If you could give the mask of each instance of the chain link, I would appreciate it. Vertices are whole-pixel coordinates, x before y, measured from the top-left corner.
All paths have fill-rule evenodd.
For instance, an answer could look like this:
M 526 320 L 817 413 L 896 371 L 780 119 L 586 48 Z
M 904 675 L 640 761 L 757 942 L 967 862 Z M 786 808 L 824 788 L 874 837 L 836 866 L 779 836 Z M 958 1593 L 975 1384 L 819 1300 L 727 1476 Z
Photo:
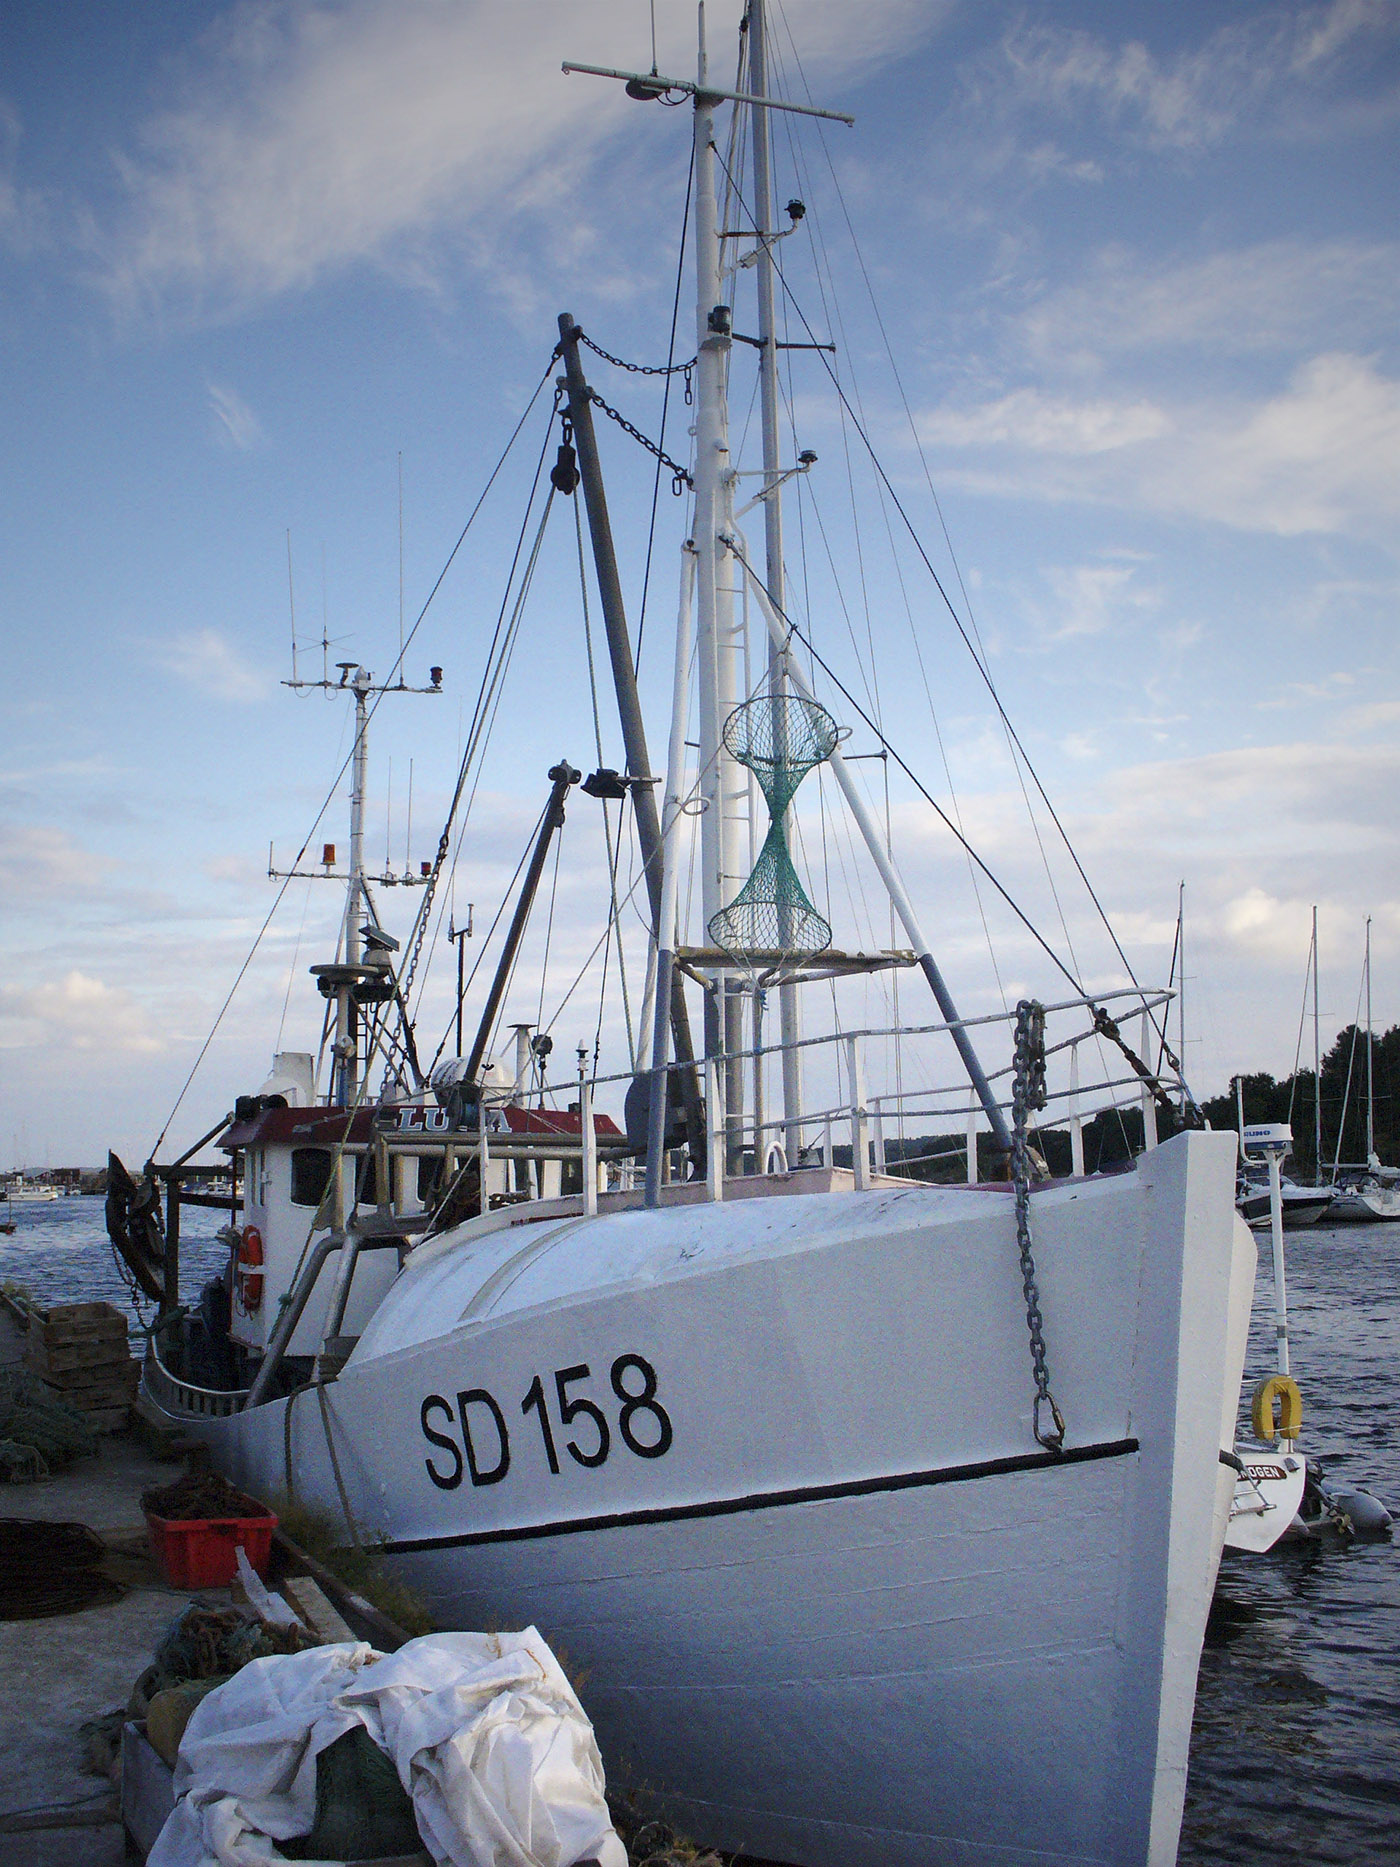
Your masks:
M 693 487 L 693 480 L 688 471 L 676 462 L 618 411 L 607 403 L 596 390 L 589 388 L 589 400 L 672 473 L 672 492 L 679 496 L 684 489 Z
M 608 352 L 590 338 L 580 329 L 576 327 L 574 333 L 577 340 L 607 362 L 628 372 L 650 376 L 665 376 L 684 372 L 687 379 L 687 401 L 689 401 L 689 378 L 699 358 L 695 357 L 685 362 L 659 366 L 650 366 L 629 362 Z
M 1033 1429 L 1038 1442 L 1052 1452 L 1062 1452 L 1066 1424 L 1051 1393 L 1030 1226 L 1030 1151 L 1027 1138 L 1028 1114 L 1046 1106 L 1046 1062 L 1044 1038 L 1045 1009 L 1035 1001 L 1021 1001 L 1017 1007 L 1012 1098 L 1012 1175 L 1018 1245 L 1035 1386 Z M 1042 1425 L 1042 1410 L 1047 1408 L 1054 1424 L 1051 1431 Z
M 1183 1111 L 1177 1110 L 1159 1076 L 1139 1057 L 1125 1038 L 1118 1024 L 1103 1006 L 1092 1006 L 1094 1030 L 1116 1045 L 1164 1114 L 1181 1120 L 1184 1127 L 1199 1128 L 1204 1127 L 1204 1118 L 1196 1103 L 1187 1100 Z M 1163 1053 L 1167 1061 L 1180 1077 L 1181 1061 L 1164 1042 Z

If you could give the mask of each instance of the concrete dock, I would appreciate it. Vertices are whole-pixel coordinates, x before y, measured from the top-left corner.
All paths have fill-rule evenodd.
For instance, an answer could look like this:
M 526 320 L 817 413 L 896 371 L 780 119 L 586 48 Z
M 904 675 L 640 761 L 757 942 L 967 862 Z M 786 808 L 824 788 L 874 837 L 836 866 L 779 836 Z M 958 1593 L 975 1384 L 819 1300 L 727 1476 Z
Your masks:
M 0 1487 L 0 1516 L 26 1521 L 80 1522 L 96 1532 L 111 1551 L 106 1569 L 128 1592 L 113 1604 L 41 1619 L 0 1622 L 0 1837 L 9 1859 L 29 1867 L 115 1867 L 126 1860 L 114 1786 L 88 1771 L 82 1723 L 125 1704 L 159 1637 L 190 1597 L 165 1585 L 149 1556 L 140 1496 L 148 1486 L 170 1482 L 173 1466 L 153 1460 L 130 1438 L 105 1438 L 98 1454 L 38 1483 Z M 19 1812 L 62 1804 L 99 1816 L 109 1804 L 113 1818 L 104 1824 L 14 1831 L 9 1819 Z M 0 1366 L 20 1361 L 23 1339 L 9 1318 L 0 1314 Z

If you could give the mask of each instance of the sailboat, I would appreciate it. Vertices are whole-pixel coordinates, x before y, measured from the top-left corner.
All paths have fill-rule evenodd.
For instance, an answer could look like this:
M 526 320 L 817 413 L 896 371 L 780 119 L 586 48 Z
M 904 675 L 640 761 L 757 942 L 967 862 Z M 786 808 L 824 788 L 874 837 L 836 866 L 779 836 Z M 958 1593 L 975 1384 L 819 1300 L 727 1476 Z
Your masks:
M 1334 1221 L 1367 1223 L 1400 1220 L 1400 1170 L 1384 1167 L 1376 1154 L 1374 1127 L 1374 1032 L 1371 1001 L 1371 916 L 1366 917 L 1363 974 L 1366 1021 L 1365 1134 L 1365 1166 L 1347 1167 L 1334 1163 L 1333 1178 L 1336 1195 L 1328 1216 Z M 1340 1156 L 1341 1136 L 1339 1130 L 1338 1152 Z
M 1305 988 L 1302 1018 L 1306 1020 L 1309 989 L 1311 994 L 1314 1060 L 1313 1078 L 1313 1146 L 1314 1174 L 1311 1186 L 1290 1178 L 1281 1178 L 1276 1196 L 1281 1204 L 1283 1226 L 1291 1230 L 1329 1221 L 1339 1197 L 1335 1186 L 1322 1180 L 1321 1046 L 1318 977 L 1318 921 L 1316 905 L 1312 909 L 1310 944 L 1305 972 Z M 1274 1200 L 1261 1163 L 1252 1161 L 1247 1146 L 1242 1080 L 1234 1079 L 1239 1153 L 1238 1210 L 1252 1229 L 1263 1230 L 1270 1228 Z M 1301 1049 L 1302 1024 L 1300 1020 L 1299 1043 Z
M 342 670 L 357 703 L 351 861 L 339 954 L 313 970 L 327 1007 L 329 1083 L 295 1052 L 210 1137 L 232 1156 L 228 1276 L 182 1317 L 172 1282 L 185 1156 L 153 1174 L 116 1218 L 166 1310 L 144 1366 L 147 1402 L 206 1442 L 216 1463 L 255 1494 L 296 1493 L 378 1548 L 444 1626 L 536 1624 L 578 1668 L 612 1782 L 647 1798 L 700 1842 L 810 1867 L 977 1862 L 1171 1863 L 1177 1850 L 1198 1657 L 1234 1488 L 1232 1446 L 1257 1252 L 1234 1210 L 1234 1136 L 1191 1129 L 1157 1140 L 1171 1097 L 1150 1063 L 1168 997 L 1133 987 L 964 1019 L 823 699 L 784 587 L 781 485 L 812 463 L 780 454 L 771 115 L 812 112 L 773 94 L 763 0 L 751 0 L 742 81 L 729 90 L 710 73 L 702 30 L 695 78 L 572 66 L 691 109 L 697 340 L 689 481 L 671 727 L 658 811 L 610 528 L 579 324 L 559 319 L 565 430 L 552 483 L 585 504 L 627 755 L 624 773 L 557 765 L 474 1041 L 425 1080 L 406 1009 L 407 960 L 373 915 L 360 853 L 369 671 Z M 496 1036 L 520 936 L 557 829 L 583 791 L 631 810 L 650 910 L 649 1040 L 625 1072 L 580 1074 L 564 1109 L 539 1093 L 543 1033 L 521 1025 L 513 1060 Z M 841 952 L 799 877 L 788 843 L 797 784 L 816 769 L 841 796 L 907 945 Z M 760 570 L 739 529 L 726 399 L 735 359 L 734 265 L 741 249 L 755 282 L 765 557 Z M 802 987 L 895 970 L 928 984 L 934 1016 L 885 1028 L 804 1028 Z M 935 1185 L 891 1172 L 880 1134 L 891 1114 L 936 1112 L 967 1120 L 964 1180 Z M 1147 1146 L 1125 1172 L 1085 1176 L 1082 1131 L 1089 1106 L 1133 1108 Z M 747 112 L 755 173 L 747 195 L 717 173 L 722 120 Z M 1051 1110 L 1068 1126 L 1075 1173 L 1050 1179 L 1036 1138 Z M 952 1076 L 878 1076 L 888 1055 L 921 1047 Z M 762 674 L 745 682 L 740 624 L 746 612 L 766 649 Z M 697 819 L 698 927 L 686 921 L 683 865 Z M 761 1022 L 767 992 L 780 1001 L 777 1042 Z M 699 757 L 687 767 L 693 674 Z

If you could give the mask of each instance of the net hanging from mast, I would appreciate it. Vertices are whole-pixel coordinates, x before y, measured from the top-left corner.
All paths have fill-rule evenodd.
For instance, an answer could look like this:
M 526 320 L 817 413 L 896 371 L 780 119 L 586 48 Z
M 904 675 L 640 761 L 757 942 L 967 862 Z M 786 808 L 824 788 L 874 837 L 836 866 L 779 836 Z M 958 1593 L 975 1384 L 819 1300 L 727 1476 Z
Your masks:
M 829 947 L 833 929 L 806 895 L 790 857 L 783 819 L 803 778 L 834 752 L 841 733 L 831 715 L 817 703 L 793 694 L 774 694 L 743 703 L 730 714 L 723 729 L 724 744 L 736 761 L 753 773 L 767 804 L 771 824 L 752 872 L 733 902 L 709 919 L 708 933 L 716 946 L 737 957 L 752 952 L 813 955 Z

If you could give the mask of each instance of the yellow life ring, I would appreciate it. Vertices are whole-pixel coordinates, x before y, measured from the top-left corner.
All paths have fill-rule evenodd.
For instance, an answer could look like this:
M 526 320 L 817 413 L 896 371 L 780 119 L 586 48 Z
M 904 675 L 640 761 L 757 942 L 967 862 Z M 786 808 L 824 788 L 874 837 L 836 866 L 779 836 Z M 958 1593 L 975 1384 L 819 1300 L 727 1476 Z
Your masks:
M 1290 1376 L 1275 1374 L 1260 1382 L 1253 1393 L 1251 1417 L 1253 1432 L 1259 1440 L 1273 1442 L 1280 1438 L 1290 1441 L 1297 1440 L 1301 1429 L 1302 1405 L 1300 1390 Z M 1274 1401 L 1279 1402 L 1277 1424 L 1274 1417 Z

